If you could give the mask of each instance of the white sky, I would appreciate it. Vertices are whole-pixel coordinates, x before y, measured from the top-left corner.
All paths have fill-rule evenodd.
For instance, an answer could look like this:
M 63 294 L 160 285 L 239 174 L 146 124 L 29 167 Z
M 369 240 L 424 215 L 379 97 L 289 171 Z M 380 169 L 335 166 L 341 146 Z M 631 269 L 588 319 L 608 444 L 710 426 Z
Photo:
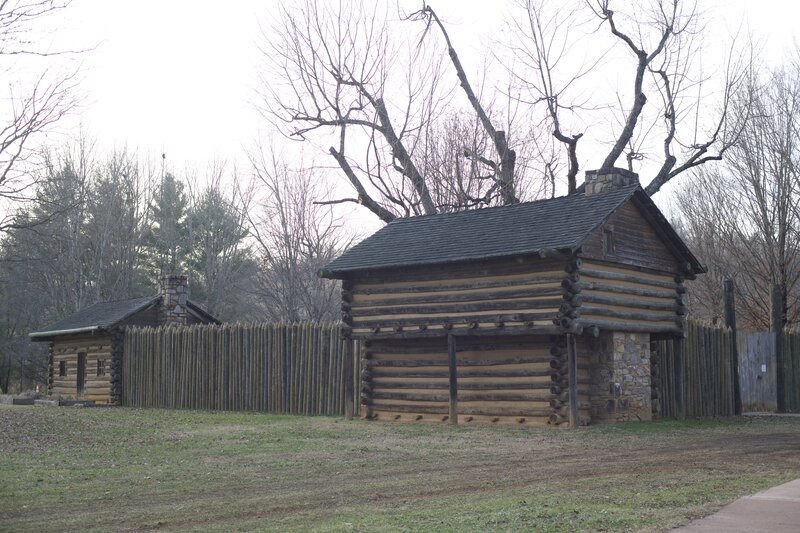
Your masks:
M 79 115 L 63 126 L 73 135 L 79 126 L 98 141 L 98 148 L 125 145 L 144 154 L 167 154 L 168 165 L 179 171 L 186 166 L 200 168 L 216 158 L 243 162 L 245 151 L 267 125 L 253 108 L 258 79 L 256 73 L 261 60 L 258 48 L 263 39 L 260 26 L 268 27 L 277 3 L 260 1 L 142 0 L 75 0 L 58 31 L 58 41 L 86 46 L 99 43 L 97 50 L 84 57 L 83 90 L 86 98 Z M 742 22 L 764 41 L 769 61 L 781 57 L 797 36 L 793 26 L 800 17 L 800 3 L 796 0 L 700 0 L 700 5 L 713 20 L 717 18 L 734 31 Z M 485 44 L 499 29 L 506 2 L 479 0 L 431 0 L 431 4 L 449 24 L 448 29 L 468 71 L 479 69 Z M 404 0 L 411 8 L 419 3 L 415 0 Z

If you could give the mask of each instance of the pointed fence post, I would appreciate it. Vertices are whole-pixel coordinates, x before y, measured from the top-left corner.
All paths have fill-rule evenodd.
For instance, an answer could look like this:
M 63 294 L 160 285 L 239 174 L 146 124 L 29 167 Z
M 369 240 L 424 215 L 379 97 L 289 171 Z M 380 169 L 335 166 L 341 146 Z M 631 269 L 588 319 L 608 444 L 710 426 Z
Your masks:
M 777 412 L 786 412 L 785 397 L 785 373 L 783 351 L 783 336 L 782 332 L 783 328 L 783 306 L 781 290 L 779 284 L 772 284 L 770 287 L 770 329 L 775 335 L 775 353 L 776 375 L 777 403 Z
M 735 306 L 734 287 L 734 281 L 727 278 L 724 282 L 725 325 L 731 330 L 731 354 L 733 375 L 734 409 L 734 414 L 738 416 L 742 414 L 742 407 L 741 392 L 739 370 L 739 363 L 737 339 L 737 332 Z
M 677 419 L 685 419 L 686 414 L 685 395 L 685 351 L 686 337 L 680 336 L 674 339 L 673 344 L 674 366 L 674 396 L 676 412 L 675 415 Z

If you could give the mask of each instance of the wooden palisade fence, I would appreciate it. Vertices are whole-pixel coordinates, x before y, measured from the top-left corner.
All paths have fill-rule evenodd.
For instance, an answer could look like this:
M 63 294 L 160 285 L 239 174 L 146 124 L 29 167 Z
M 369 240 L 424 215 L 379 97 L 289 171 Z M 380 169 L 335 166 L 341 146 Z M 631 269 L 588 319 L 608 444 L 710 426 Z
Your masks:
M 311 415 L 344 415 L 344 362 L 346 346 L 338 324 L 305 324 L 240 324 L 216 326 L 194 326 L 171 328 L 129 328 L 125 334 L 121 404 L 126 406 L 251 411 Z
M 663 418 L 673 418 L 681 416 L 676 389 L 683 382 L 685 417 L 731 416 L 735 414 L 734 361 L 732 350 L 732 331 L 726 327 L 706 325 L 689 320 L 687 324 L 687 336 L 683 343 L 683 368 L 679 364 L 679 348 L 674 340 L 654 342 L 652 356 L 654 410 L 656 415 Z M 775 411 L 777 407 L 777 394 L 780 389 L 784 395 L 783 407 L 786 412 L 800 412 L 800 331 L 786 329 L 783 334 L 780 346 L 784 358 L 779 363 L 775 357 L 776 337 L 773 332 L 760 332 L 740 331 L 736 333 L 739 379 L 744 411 Z M 779 389 L 777 381 L 783 378 L 783 387 Z M 777 372 L 778 363 L 783 366 L 783 372 Z
M 704 325 L 690 320 L 686 324 L 687 337 L 683 341 L 683 358 L 682 373 L 679 360 L 680 354 L 676 340 L 654 342 L 652 355 L 653 387 L 654 403 L 657 416 L 665 418 L 680 417 L 679 397 L 674 393 L 683 381 L 685 416 L 694 417 L 730 416 L 734 414 L 734 384 L 731 330 L 728 328 Z
M 341 335 L 340 324 L 262 324 L 157 328 L 130 328 L 126 330 L 122 360 L 121 404 L 126 406 L 249 411 L 311 415 L 345 415 L 345 375 L 346 341 Z M 652 358 L 654 414 L 662 418 L 681 417 L 675 386 L 682 382 L 685 417 L 730 416 L 734 414 L 734 379 L 731 329 L 724 327 L 706 325 L 689 320 L 686 326 L 687 336 L 683 341 L 682 352 L 674 340 L 653 342 Z M 774 410 L 776 371 L 758 374 L 762 363 L 774 365 L 774 334 L 767 332 L 758 333 L 739 331 L 737 342 L 745 410 Z M 800 412 L 800 330 L 786 330 L 783 335 L 784 405 L 788 412 Z M 360 389 L 360 345 L 353 346 L 352 401 L 358 406 Z M 752 388 L 754 383 L 762 389 L 760 393 Z M 682 366 L 677 358 L 682 353 Z

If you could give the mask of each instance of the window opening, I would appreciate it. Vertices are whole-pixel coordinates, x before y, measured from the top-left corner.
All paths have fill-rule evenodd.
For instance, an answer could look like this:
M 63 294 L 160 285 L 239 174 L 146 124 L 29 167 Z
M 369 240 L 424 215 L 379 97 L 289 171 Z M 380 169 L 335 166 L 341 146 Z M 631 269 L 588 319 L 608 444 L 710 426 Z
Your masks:
M 602 235 L 602 240 L 603 254 L 606 255 L 614 253 L 614 244 L 613 231 L 610 229 L 604 229 Z

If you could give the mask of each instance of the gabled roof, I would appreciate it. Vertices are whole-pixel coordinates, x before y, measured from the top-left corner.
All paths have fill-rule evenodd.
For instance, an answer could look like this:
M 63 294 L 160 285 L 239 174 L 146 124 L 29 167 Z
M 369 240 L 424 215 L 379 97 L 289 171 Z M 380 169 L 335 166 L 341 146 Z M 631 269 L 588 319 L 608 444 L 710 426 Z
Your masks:
M 59 335 L 86 333 L 107 330 L 116 326 L 131 316 L 159 303 L 161 296 L 150 296 L 139 298 L 95 303 L 76 312 L 38 331 L 30 333 L 29 337 L 34 340 L 48 338 Z M 196 314 L 213 323 L 219 323 L 218 320 L 191 302 L 187 302 L 187 307 Z
M 648 196 L 639 185 L 632 185 L 604 193 L 591 195 L 576 194 L 552 199 L 461 212 L 404 218 L 393 221 L 328 264 L 321 272 L 324 277 L 341 278 L 351 272 L 383 268 L 438 264 L 512 256 L 536 254 L 545 250 L 576 251 L 588 236 L 622 205 L 632 199 L 676 257 L 691 264 L 694 271 L 699 273 L 705 270 Z

